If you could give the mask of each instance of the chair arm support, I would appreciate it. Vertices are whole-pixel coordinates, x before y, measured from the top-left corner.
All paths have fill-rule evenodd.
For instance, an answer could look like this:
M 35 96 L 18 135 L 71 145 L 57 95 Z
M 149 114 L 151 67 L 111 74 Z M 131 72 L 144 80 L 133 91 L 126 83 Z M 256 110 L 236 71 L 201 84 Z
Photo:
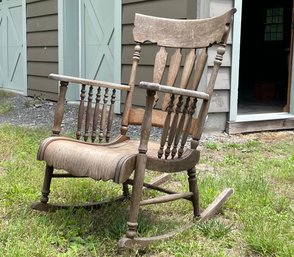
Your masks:
M 48 77 L 55 80 L 80 84 L 90 85 L 100 87 L 115 89 L 119 90 L 130 91 L 130 86 L 126 85 L 124 85 L 108 82 L 94 80 L 86 79 L 75 77 L 62 75 L 50 73 Z
M 140 88 L 148 90 L 157 91 L 165 93 L 167 93 L 179 95 L 190 97 L 197 98 L 205 100 L 209 100 L 209 95 L 203 92 L 190 90 L 186 89 L 172 87 L 164 85 L 159 84 L 157 83 L 153 83 L 142 81 L 139 85 Z

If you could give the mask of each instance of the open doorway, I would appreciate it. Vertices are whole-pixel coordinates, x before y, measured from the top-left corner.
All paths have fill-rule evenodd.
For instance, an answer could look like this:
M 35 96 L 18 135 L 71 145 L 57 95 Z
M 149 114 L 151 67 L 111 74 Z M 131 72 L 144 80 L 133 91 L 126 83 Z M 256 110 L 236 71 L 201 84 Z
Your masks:
M 290 65 L 289 65 L 291 41 L 292 0 L 262 0 L 258 1 L 250 0 L 243 1 L 242 12 L 241 39 L 238 102 L 238 115 L 247 114 L 272 113 L 283 112 L 289 103 L 287 101 L 289 92 L 288 87 L 290 87 L 289 80 Z

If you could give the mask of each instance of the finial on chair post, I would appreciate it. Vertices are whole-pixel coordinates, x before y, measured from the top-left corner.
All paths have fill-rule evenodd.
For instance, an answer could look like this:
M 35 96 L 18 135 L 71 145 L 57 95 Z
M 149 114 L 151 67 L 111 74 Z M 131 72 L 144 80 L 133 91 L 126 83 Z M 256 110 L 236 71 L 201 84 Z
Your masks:
M 54 125 L 52 129 L 52 135 L 55 136 L 59 136 L 59 135 L 61 131 L 61 125 L 64 113 L 64 108 L 66 91 L 67 91 L 68 82 L 62 81 L 60 83 L 60 90 L 59 97 L 56 108 L 54 118 Z
M 135 47 L 134 48 L 133 58 L 132 67 L 131 73 L 129 81 L 130 91 L 127 92 L 127 95 L 125 105 L 125 109 L 123 113 L 122 121 L 121 126 L 121 134 L 125 136 L 128 130 L 128 125 L 129 115 L 132 104 L 133 90 L 134 92 L 135 83 L 137 68 L 138 64 L 140 59 L 141 47 L 140 43 L 136 43 Z

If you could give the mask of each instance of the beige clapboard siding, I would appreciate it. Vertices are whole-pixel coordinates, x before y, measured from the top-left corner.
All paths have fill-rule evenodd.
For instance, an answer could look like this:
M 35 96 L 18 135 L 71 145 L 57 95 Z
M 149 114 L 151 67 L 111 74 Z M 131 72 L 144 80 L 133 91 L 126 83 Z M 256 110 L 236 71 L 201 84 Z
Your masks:
M 122 73 L 122 83 L 128 83 L 132 60 L 132 56 L 134 48 L 133 38 L 132 34 L 134 17 L 136 12 L 148 15 L 152 15 L 162 17 L 175 18 L 179 18 L 183 19 L 188 18 L 196 18 L 196 2 L 193 0 L 155 0 L 151 1 L 137 0 L 122 0 Z M 138 82 L 144 80 L 150 81 L 154 75 L 151 66 L 154 62 L 154 57 L 156 53 L 156 48 L 151 45 L 144 48 L 142 52 L 142 60 L 140 68 L 139 67 L 136 81 Z M 145 105 L 145 92 L 141 90 L 135 91 L 134 98 L 134 105 Z
M 228 117 L 227 113 L 225 112 L 214 113 L 210 112 L 208 115 L 208 117 L 205 123 L 205 130 L 206 132 L 213 131 L 213 132 L 218 131 L 223 131 L 226 126 L 226 124 Z
M 140 13 L 148 15 L 152 15 L 161 17 L 172 18 L 187 18 L 188 4 L 189 0 L 160 0 L 148 1 L 134 1 L 127 3 L 124 1 L 121 2 L 123 3 L 122 10 L 123 15 L 122 24 L 133 24 L 135 13 Z
M 230 93 L 231 77 L 231 71 L 232 49 L 232 32 L 231 32 L 228 39 L 227 44 L 226 52 L 224 56 L 223 64 L 220 69 L 215 88 L 216 89 L 215 93 L 220 95 L 216 96 L 215 94 L 212 99 L 212 103 L 216 107 L 222 105 L 223 112 L 215 113 L 210 113 L 206 127 L 213 129 L 220 130 L 224 130 L 226 126 L 226 122 L 228 118 L 229 106 Z M 211 0 L 209 7 L 209 16 L 211 17 L 223 14 L 234 6 L 233 0 Z M 211 67 L 213 60 L 213 56 L 210 56 L 208 60 L 208 75 L 210 75 L 211 71 L 210 65 Z M 227 108 L 224 107 L 227 105 Z
M 40 0 L 38 1 L 27 1 L 27 18 L 49 15 L 58 13 L 58 9 L 57 0 Z
M 30 96 L 36 97 L 40 97 L 47 99 L 54 100 L 52 101 L 57 101 L 58 99 L 58 95 L 55 93 L 45 92 L 37 90 L 34 90 L 28 89 L 27 94 Z
M 39 62 L 55 62 L 55 64 L 58 60 L 58 47 L 56 46 L 52 47 L 32 47 L 28 48 L 27 53 L 28 57 L 27 59 L 30 63 L 30 61 Z
M 41 95 L 46 98 L 56 100 L 58 95 L 58 89 L 56 81 L 48 80 L 48 74 L 53 72 L 58 73 L 58 0 L 26 0 L 27 22 L 27 53 L 28 95 L 33 96 Z
M 230 90 L 230 86 L 231 68 L 229 67 L 222 67 L 219 71 L 218 76 L 216 81 L 215 90 Z M 207 72 L 208 77 L 210 77 L 212 71 L 212 67 L 208 67 Z
M 30 76 L 29 74 L 28 79 L 28 81 L 31 85 L 30 90 L 39 91 L 44 93 L 44 94 L 48 92 L 49 93 L 56 93 L 56 92 L 58 89 L 58 84 L 56 81 L 47 79 L 47 78 L 39 76 Z M 40 89 L 40 85 L 44 85 L 46 86 L 46 90 L 43 90 L 41 87 Z
M 27 20 L 27 32 L 43 31 L 58 30 L 58 19 L 56 19 L 56 14 L 52 15 L 33 17 Z
M 31 32 L 27 33 L 27 43 L 28 47 L 37 47 L 41 46 L 45 47 L 52 46 L 58 46 L 58 31 L 40 31 L 42 32 L 34 31 L 36 32 Z
M 58 73 L 58 66 L 55 64 L 57 63 L 45 62 L 28 62 L 28 64 L 27 68 L 28 74 L 38 76 L 44 77 L 48 77 L 48 70 L 49 70 L 53 73 Z
M 227 42 L 228 46 L 225 53 L 223 63 L 219 71 L 219 75 L 216 82 L 216 94 L 220 93 L 216 98 L 215 94 L 212 99 L 212 103 L 216 107 L 222 104 L 227 105 L 227 109 L 222 112 L 216 113 L 210 113 L 208 119 L 206 126 L 209 130 L 209 128 L 216 130 L 224 130 L 226 126 L 226 122 L 228 118 L 229 106 L 230 93 L 231 77 L 231 70 L 232 48 L 232 33 L 231 31 Z M 233 0 L 211 0 L 209 7 L 209 16 L 211 17 L 223 14 L 234 6 Z M 211 57 L 208 60 L 209 67 L 208 68 L 208 75 L 210 75 L 211 71 L 212 60 Z M 225 109 L 223 105 L 221 109 Z

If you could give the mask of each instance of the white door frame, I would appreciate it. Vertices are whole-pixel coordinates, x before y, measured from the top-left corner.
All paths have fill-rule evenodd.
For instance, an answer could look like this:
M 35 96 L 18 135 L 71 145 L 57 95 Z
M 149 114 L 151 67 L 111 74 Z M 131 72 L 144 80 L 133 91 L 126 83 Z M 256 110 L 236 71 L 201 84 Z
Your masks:
M 23 54 L 23 73 L 24 79 L 23 83 L 25 84 L 23 86 L 24 92 L 23 92 L 26 96 L 27 94 L 27 38 L 26 31 L 27 33 L 26 24 L 26 0 L 22 0 L 22 4 L 23 6 L 22 10 L 23 20 Z
M 242 9 L 242 0 L 235 0 L 235 7 L 237 11 L 234 15 L 232 35 L 232 56 L 231 77 L 231 85 L 230 90 L 231 88 L 230 97 L 230 105 L 229 120 L 234 122 L 237 118 L 238 104 L 238 97 L 239 75 L 239 65 L 240 57 L 241 35 L 241 31 Z
M 285 112 L 262 114 L 238 115 L 238 93 L 239 79 L 240 55 L 240 51 L 241 43 L 240 45 L 241 35 L 242 8 L 243 0 L 235 0 L 234 4 L 237 11 L 234 16 L 233 31 L 232 57 L 231 78 L 231 89 L 230 104 L 229 121 L 246 121 L 255 120 L 282 119 L 294 116 L 294 61 L 292 67 L 291 90 L 290 101 L 290 113 Z

